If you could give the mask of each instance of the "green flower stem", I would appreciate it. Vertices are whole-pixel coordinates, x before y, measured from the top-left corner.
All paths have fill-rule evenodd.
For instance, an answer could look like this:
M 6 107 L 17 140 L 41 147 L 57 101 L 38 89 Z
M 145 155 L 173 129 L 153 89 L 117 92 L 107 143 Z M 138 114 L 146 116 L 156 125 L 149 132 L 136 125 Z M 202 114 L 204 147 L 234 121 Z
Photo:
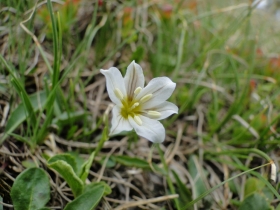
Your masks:
M 165 158 L 163 152 L 160 148 L 160 144 L 159 143 L 155 143 L 154 145 L 158 150 L 161 160 L 162 164 L 163 162 L 164 169 L 166 173 L 166 177 L 169 188 L 172 194 L 176 194 L 173 184 L 169 175 L 169 169 L 167 164 L 165 160 Z M 176 209 L 181 210 L 179 203 L 179 202 L 178 198 L 175 198 L 175 201 Z
M 97 156 L 98 152 L 102 149 L 104 144 L 109 138 L 108 120 L 108 116 L 105 116 L 104 120 L 105 124 L 105 127 L 104 127 L 100 141 L 99 141 L 97 146 L 94 152 L 95 152 L 95 156 Z

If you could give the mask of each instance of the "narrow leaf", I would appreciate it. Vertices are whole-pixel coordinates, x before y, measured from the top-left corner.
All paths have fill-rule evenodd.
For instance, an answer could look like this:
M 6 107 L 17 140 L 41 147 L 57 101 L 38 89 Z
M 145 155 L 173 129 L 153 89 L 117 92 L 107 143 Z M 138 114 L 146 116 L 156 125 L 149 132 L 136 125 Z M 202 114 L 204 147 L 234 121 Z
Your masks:
M 149 163 L 145 160 L 139 158 L 126 156 L 122 155 L 123 156 L 111 156 L 110 158 L 115 162 L 117 162 L 123 165 L 130 167 L 135 167 L 140 168 L 146 170 L 151 170 L 151 167 Z M 152 164 L 153 170 L 155 170 L 163 174 L 165 174 L 166 173 L 164 169 L 158 166 L 157 164 L 153 163 Z
M 13 204 L 15 210 L 31 210 L 38 209 L 44 207 L 47 202 L 49 201 L 50 197 L 50 186 L 48 177 L 46 173 L 42 169 L 38 168 L 29 168 L 22 172 L 16 179 L 11 189 L 11 196 Z
M 52 120 L 52 124 L 61 125 L 59 126 L 64 125 L 68 125 L 69 123 L 70 122 L 68 121 L 73 122 L 83 119 L 86 115 L 87 113 L 83 111 L 75 111 L 77 112 L 73 112 L 67 113 L 69 112 L 64 112 L 59 116 L 57 117 Z
M 60 154 L 56 155 L 49 159 L 48 163 L 50 164 L 60 160 L 64 161 L 70 165 L 73 169 L 76 174 L 77 172 L 77 164 L 75 159 L 71 154 L 67 154 L 68 153 L 64 154 Z
M 23 103 L 20 103 L 17 108 L 11 112 L 10 116 L 7 122 L 5 129 L 5 133 L 1 139 L 0 140 L 0 144 L 2 144 L 9 134 L 13 132 L 21 123 L 25 121 L 28 116 L 27 112 L 25 111 L 25 107 Z M 30 96 L 29 97 L 31 103 L 34 111 L 35 112 L 39 110 L 45 105 L 47 97 L 46 94 L 47 93 L 43 91 L 38 94 L 38 92 Z
M 180 179 L 176 172 L 172 170 L 172 173 L 176 181 L 176 183 L 178 188 L 177 192 L 178 190 L 179 196 L 179 202 L 182 209 L 183 207 L 186 203 L 188 203 L 192 200 L 192 196 L 190 191 L 186 186 Z M 188 209 L 190 209 L 189 207 Z
M 150 169 L 150 166 L 148 162 L 142 159 L 136 158 L 137 157 L 121 156 L 112 156 L 112 159 L 121 164 L 127 166 L 140 168 L 145 169 Z
M 83 163 L 85 164 L 83 164 L 81 172 L 80 177 L 83 182 L 85 182 L 86 179 L 89 173 L 90 169 L 91 166 L 94 159 L 96 153 L 94 152 L 96 151 L 92 152 L 88 160 Z
M 73 193 L 75 197 L 79 196 L 82 193 L 83 189 L 83 184 L 82 180 L 78 177 L 73 168 L 70 164 L 63 160 L 57 160 L 53 162 L 52 158 L 51 158 L 48 163 L 48 166 L 53 169 L 57 171 L 65 180 L 72 190 Z

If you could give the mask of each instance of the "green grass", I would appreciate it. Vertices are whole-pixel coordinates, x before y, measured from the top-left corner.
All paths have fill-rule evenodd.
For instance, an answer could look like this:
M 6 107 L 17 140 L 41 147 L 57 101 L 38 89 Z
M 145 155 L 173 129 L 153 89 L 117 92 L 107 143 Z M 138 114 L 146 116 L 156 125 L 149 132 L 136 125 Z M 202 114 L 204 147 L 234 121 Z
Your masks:
M 270 168 L 267 164 L 272 158 L 278 166 L 280 92 L 279 83 L 280 62 L 279 51 L 279 24 L 271 12 L 257 11 L 242 1 L 183 1 L 179 4 L 167 0 L 159 2 L 149 1 L 143 3 L 106 1 L 58 3 L 27 1 L 0 1 L 0 124 L 2 119 L 0 138 L 3 172 L 2 181 L 11 187 L 16 177 L 25 169 L 24 161 L 30 161 L 45 171 L 51 181 L 51 197 L 46 206 L 50 208 L 57 206 L 67 208 L 86 202 L 85 197 L 97 187 L 96 200 L 88 206 L 121 208 L 126 199 L 133 205 L 141 207 L 140 200 L 147 202 L 142 205 L 149 209 L 212 209 L 244 209 L 257 198 L 268 208 L 276 209 L 279 197 L 277 190 L 268 181 Z M 166 129 L 167 138 L 157 151 L 153 151 L 153 146 L 132 132 L 124 132 L 108 139 L 108 125 L 110 128 L 110 100 L 106 92 L 105 81 L 99 70 L 116 66 L 125 74 L 126 68 L 133 59 L 140 64 L 144 71 L 146 82 L 157 76 L 167 76 L 178 85 L 169 100 L 179 106 L 179 114 L 162 121 Z M 81 184 L 75 188 L 70 178 L 64 181 L 64 169 L 57 164 L 53 168 L 49 160 L 54 157 L 59 159 L 60 152 L 70 157 L 61 164 Z M 163 199 L 154 203 L 153 199 L 177 193 L 179 198 Z M 12 205 L 11 198 L 0 190 L 4 203 Z M 82 166 L 85 171 L 82 176 L 76 169 Z M 12 162 L 7 156 L 19 156 Z M 251 177 L 258 177 L 254 183 Z

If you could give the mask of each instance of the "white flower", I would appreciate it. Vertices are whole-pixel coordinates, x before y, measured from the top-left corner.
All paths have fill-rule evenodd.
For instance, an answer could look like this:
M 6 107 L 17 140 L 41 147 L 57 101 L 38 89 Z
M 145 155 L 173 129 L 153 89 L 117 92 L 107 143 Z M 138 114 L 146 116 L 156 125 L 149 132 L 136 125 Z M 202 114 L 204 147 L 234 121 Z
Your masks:
M 133 60 L 127 69 L 125 77 L 123 78 L 118 68 L 112 67 L 107 70 L 100 69 L 100 71 L 106 78 L 106 85 L 109 96 L 111 100 L 115 105 L 112 111 L 113 116 L 112 119 L 112 126 L 110 131 L 110 135 L 116 134 L 122 131 L 129 131 L 133 129 L 135 130 L 137 134 L 155 143 L 160 143 L 164 141 L 165 137 L 165 130 L 162 124 L 158 120 L 166 118 L 172 114 L 178 113 L 178 107 L 172 103 L 166 101 L 172 94 L 176 86 L 168 77 L 159 77 L 151 80 L 145 88 L 144 85 L 144 77 L 142 68 L 136 63 Z

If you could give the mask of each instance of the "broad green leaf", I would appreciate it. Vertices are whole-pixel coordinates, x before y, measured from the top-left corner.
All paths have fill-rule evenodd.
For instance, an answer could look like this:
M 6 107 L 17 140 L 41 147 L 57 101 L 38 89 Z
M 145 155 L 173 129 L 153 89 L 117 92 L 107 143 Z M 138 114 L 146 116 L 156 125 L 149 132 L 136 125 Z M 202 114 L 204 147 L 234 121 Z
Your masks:
M 79 196 L 82 193 L 83 189 L 83 184 L 82 180 L 78 177 L 73 168 L 70 164 L 63 160 L 57 160 L 53 161 L 52 159 L 54 158 L 51 158 L 48 162 L 48 166 L 53 169 L 57 171 L 65 180 L 68 184 L 72 190 L 73 193 L 75 197 Z
M 111 194 L 112 191 L 110 187 L 106 182 L 102 181 L 93 183 L 90 184 L 85 186 L 84 190 L 83 194 L 84 193 L 92 189 L 93 187 L 102 186 L 104 187 L 104 196 Z
M 88 160 L 83 163 L 85 164 L 83 164 L 80 176 L 79 176 L 84 183 L 89 173 L 90 169 L 91 166 L 95 156 L 95 152 L 96 151 L 92 152 Z
M 273 200 L 274 199 L 274 195 L 272 191 L 266 186 L 262 189 L 262 191 L 261 195 L 262 195 L 268 200 Z
M 252 194 L 245 198 L 246 199 L 242 202 L 240 207 L 239 210 L 269 210 L 271 209 L 269 205 L 264 197 L 256 193 L 254 193 Z
M 7 123 L 5 129 L 5 133 L 1 139 L 0 140 L 0 144 L 2 144 L 4 140 L 8 137 L 8 135 L 14 131 L 21 123 L 25 121 L 28 116 L 27 111 L 26 113 L 25 107 L 23 103 L 20 103 L 17 108 L 11 112 L 9 119 L 8 118 Z M 46 92 L 43 91 L 38 93 L 38 92 L 34 94 L 29 96 L 30 101 L 32 105 L 34 112 L 38 111 L 42 107 L 45 105 L 47 97 Z
M 94 209 L 101 199 L 104 194 L 105 190 L 105 186 L 103 185 L 96 185 L 94 182 L 93 184 L 87 185 L 85 190 L 84 193 L 79 196 L 71 202 L 67 204 L 64 210 L 79 210 L 77 209 L 86 210 L 90 210 Z
M 253 193 L 258 192 L 262 192 L 260 191 L 264 188 L 265 184 L 261 181 L 258 179 L 254 177 L 250 177 L 250 179 L 249 177 L 245 184 L 244 195 L 246 197 Z
M 22 172 L 16 179 L 11 189 L 11 196 L 13 204 L 15 210 L 31 210 L 38 209 L 44 207 L 47 202 L 49 201 L 50 197 L 50 188 L 49 179 L 46 173 L 42 169 L 38 168 L 29 168 Z

